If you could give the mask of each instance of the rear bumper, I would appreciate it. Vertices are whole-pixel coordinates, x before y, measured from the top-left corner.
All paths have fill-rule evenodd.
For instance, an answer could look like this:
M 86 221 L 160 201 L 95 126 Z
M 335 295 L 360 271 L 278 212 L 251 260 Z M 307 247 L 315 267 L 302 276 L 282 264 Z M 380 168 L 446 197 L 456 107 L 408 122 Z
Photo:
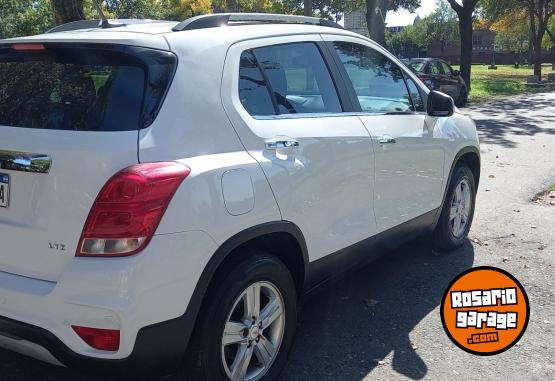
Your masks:
M 196 309 L 190 308 L 190 301 L 202 271 L 210 257 L 217 248 L 213 240 L 205 233 L 198 231 L 155 236 L 145 251 L 135 256 L 122 258 L 71 258 L 57 282 L 44 281 L 0 271 L 0 347 L 51 363 L 88 371 L 118 373 L 129 377 L 130 371 L 143 377 L 150 368 L 157 373 L 175 369 L 183 358 L 196 317 Z M 119 351 L 114 352 L 100 351 L 89 346 L 72 330 L 71 325 L 119 330 L 121 334 Z
M 121 359 L 103 359 L 85 356 L 74 352 L 52 333 L 42 328 L 3 317 L 0 317 L 0 341 L 4 347 L 23 354 L 56 364 L 54 361 L 50 361 L 49 357 L 58 361 L 58 365 L 62 365 L 82 371 L 107 374 L 128 378 L 149 378 L 155 375 L 163 375 L 170 374 L 178 368 L 185 353 L 186 345 L 182 336 L 176 335 L 188 321 L 183 317 L 142 328 L 138 333 L 133 351 L 129 357 Z

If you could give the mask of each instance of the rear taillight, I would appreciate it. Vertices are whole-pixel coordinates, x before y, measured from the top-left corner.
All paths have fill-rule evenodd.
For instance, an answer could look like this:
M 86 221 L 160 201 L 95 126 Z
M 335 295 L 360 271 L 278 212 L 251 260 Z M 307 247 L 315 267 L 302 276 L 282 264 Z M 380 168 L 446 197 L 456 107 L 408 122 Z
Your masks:
M 37 43 L 22 43 L 18 44 L 12 44 L 11 47 L 13 50 L 20 51 L 42 51 L 46 50 L 45 46 L 43 44 Z
M 94 328 L 78 326 L 72 326 L 72 328 L 82 340 L 86 343 L 91 347 L 99 350 L 110 351 L 118 351 L 120 346 L 120 330 L 104 329 Z
M 116 174 L 104 185 L 92 207 L 83 229 L 76 256 L 83 257 L 117 257 L 133 255 L 144 249 L 150 241 L 167 207 L 178 187 L 191 171 L 187 166 L 176 162 L 153 163 L 137 164 L 122 170 Z

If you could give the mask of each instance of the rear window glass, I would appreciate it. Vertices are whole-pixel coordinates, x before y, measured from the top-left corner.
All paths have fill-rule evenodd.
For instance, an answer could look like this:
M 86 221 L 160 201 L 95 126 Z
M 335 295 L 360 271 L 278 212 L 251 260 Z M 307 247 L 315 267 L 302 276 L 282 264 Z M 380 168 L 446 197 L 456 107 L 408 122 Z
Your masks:
M 45 50 L 27 51 L 16 51 L 10 47 L 0 48 L 0 125 L 41 129 L 92 131 L 123 131 L 140 129 L 150 125 L 156 116 L 171 79 L 175 66 L 175 57 L 170 53 L 140 48 L 123 47 L 107 49 L 79 47 L 46 46 Z

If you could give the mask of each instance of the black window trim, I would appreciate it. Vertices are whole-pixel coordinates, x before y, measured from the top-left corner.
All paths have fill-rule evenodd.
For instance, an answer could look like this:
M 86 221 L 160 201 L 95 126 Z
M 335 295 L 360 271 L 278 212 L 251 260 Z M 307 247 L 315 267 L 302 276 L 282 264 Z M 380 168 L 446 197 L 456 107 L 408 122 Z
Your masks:
M 334 54 L 330 52 L 326 42 L 308 39 L 289 42 L 263 45 L 248 48 L 243 50 L 241 54 L 250 51 L 255 58 L 258 69 L 261 73 L 274 107 L 275 114 L 271 115 L 252 115 L 245 109 L 250 116 L 257 120 L 304 118 L 336 117 L 347 116 L 354 111 L 352 101 L 348 87 L 335 60 Z M 342 112 L 304 113 L 280 113 L 275 95 L 266 74 L 261 66 L 256 53 L 256 49 L 278 46 L 297 44 L 302 44 L 307 43 L 314 44 L 320 53 L 323 61 L 327 69 L 335 89 L 342 111 Z

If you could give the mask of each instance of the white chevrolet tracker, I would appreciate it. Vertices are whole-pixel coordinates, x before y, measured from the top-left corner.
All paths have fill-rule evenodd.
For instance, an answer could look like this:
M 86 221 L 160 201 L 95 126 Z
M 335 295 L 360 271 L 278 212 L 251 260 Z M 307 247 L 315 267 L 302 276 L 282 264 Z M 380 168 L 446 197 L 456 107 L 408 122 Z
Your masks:
M 471 225 L 480 170 L 479 145 L 474 121 L 459 113 L 449 96 L 429 89 L 409 70 L 381 46 L 330 21 L 297 16 L 249 14 L 220 14 L 194 17 L 180 23 L 148 20 L 90 20 L 61 25 L 41 35 L 0 41 L 0 346 L 53 364 L 120 375 L 134 374 L 151 379 L 156 375 L 176 374 L 184 380 L 275 380 L 284 367 L 294 339 L 300 298 L 342 271 L 358 267 L 417 235 L 427 235 L 438 250 L 448 251 L 463 245 Z

